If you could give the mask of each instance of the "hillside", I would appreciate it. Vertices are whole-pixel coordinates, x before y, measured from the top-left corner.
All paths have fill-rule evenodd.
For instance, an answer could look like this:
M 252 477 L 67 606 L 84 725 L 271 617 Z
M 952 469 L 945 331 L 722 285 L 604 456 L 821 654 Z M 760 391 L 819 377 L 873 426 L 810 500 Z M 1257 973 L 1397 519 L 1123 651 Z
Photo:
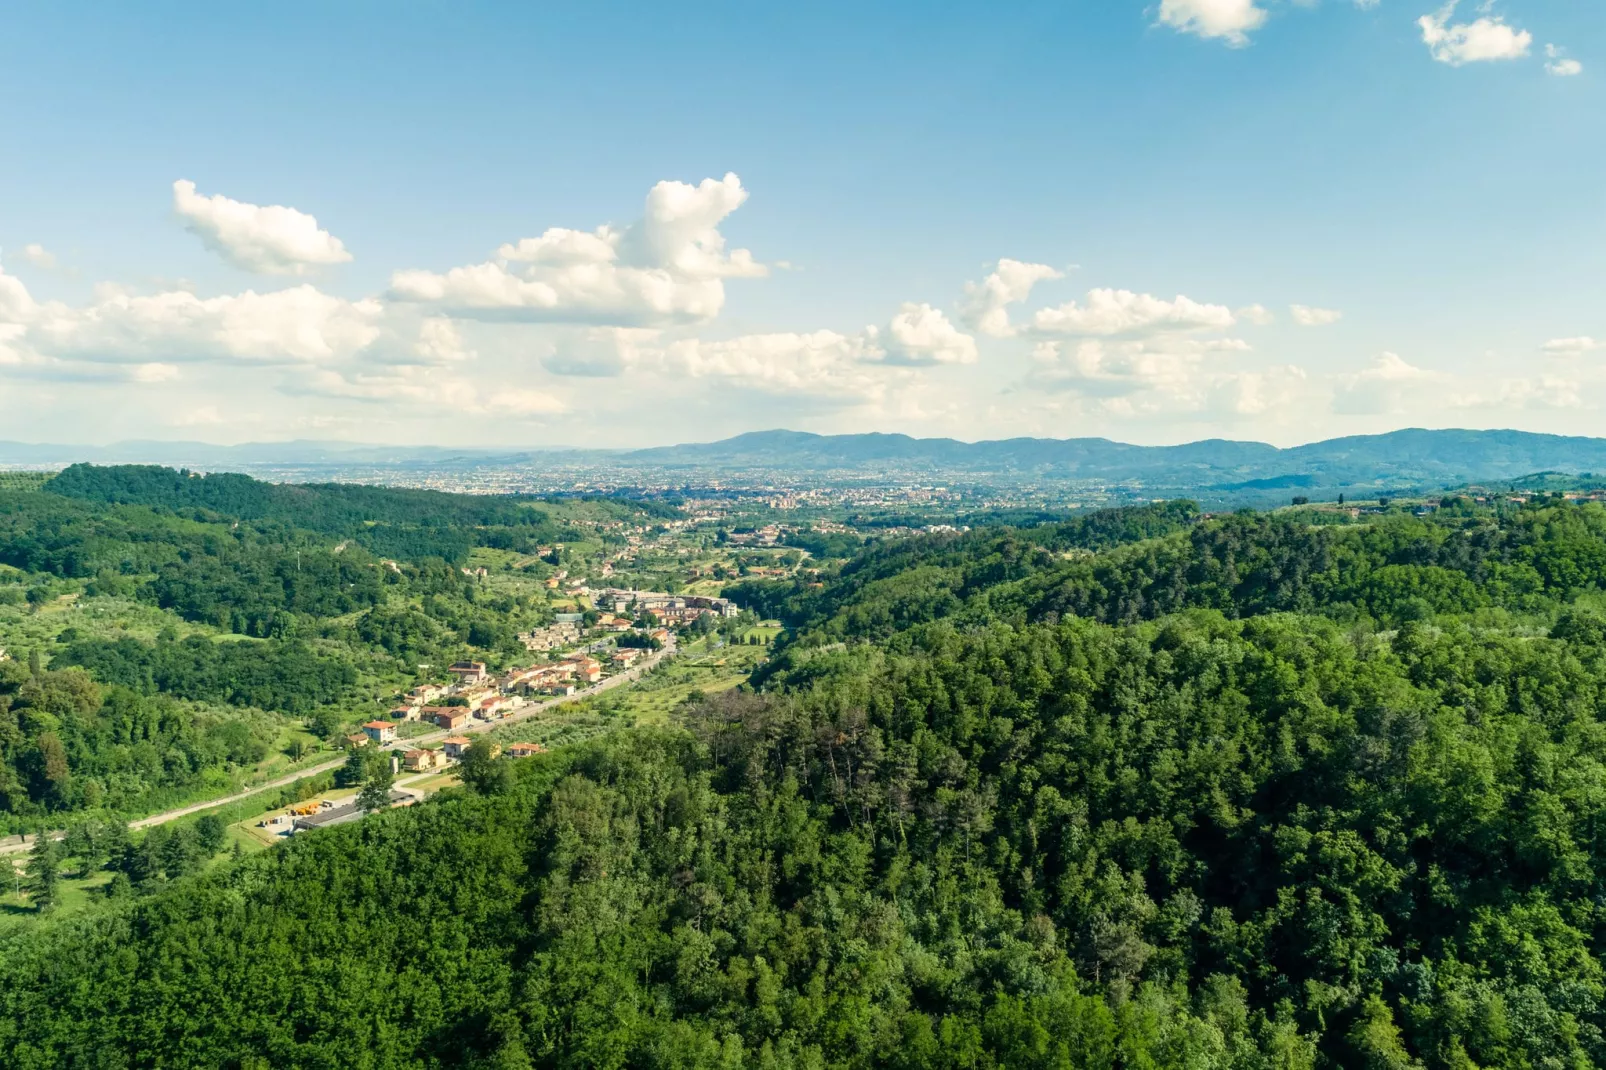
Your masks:
M 353 727 L 389 710 L 392 697 L 464 657 L 500 664 L 529 655 L 517 634 L 553 621 L 546 581 L 557 569 L 535 555 L 554 542 L 584 543 L 602 524 L 647 523 L 675 510 L 660 504 L 576 499 L 554 502 L 343 485 L 279 485 L 234 474 L 197 475 L 160 467 L 74 465 L 51 479 L 15 478 L 0 488 L 0 835 L 107 816 L 137 816 L 302 766 Z
M 1202 520 L 1187 505 L 1112 512 L 1037 528 L 929 536 L 874 546 L 819 582 L 748 584 L 743 595 L 786 617 L 790 629 L 758 689 L 690 698 L 671 728 L 626 733 L 515 766 L 476 790 L 308 836 L 84 921 L 45 925 L 0 943 L 0 1064 L 30 1068 L 112 1061 L 137 1066 L 1164 1068 L 1532 1068 L 1606 1065 L 1606 933 L 1599 912 L 1606 847 L 1595 820 L 1606 791 L 1606 508 L 1550 502 L 1489 513 L 1465 502 L 1434 517 L 1312 526 L 1312 512 Z

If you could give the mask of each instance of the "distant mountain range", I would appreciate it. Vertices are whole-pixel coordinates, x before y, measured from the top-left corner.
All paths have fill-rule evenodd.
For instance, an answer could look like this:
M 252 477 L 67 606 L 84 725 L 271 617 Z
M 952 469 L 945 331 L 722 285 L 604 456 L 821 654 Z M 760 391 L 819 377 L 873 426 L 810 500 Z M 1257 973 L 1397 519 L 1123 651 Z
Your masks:
M 1262 443 L 1212 439 L 1174 446 L 1152 447 L 1120 443 L 1101 438 L 1061 439 L 1024 438 L 968 443 L 951 439 L 922 439 L 886 434 L 824 436 L 790 431 L 755 432 L 712 443 L 655 448 L 625 454 L 631 462 L 676 467 L 763 467 L 816 470 L 887 467 L 1045 479 L 1140 481 L 1166 486 L 1195 486 L 1224 491 L 1404 484 L 1449 484 L 1514 478 L 1541 471 L 1606 472 L 1606 439 L 1501 431 L 1405 429 L 1385 434 L 1339 438 L 1283 449 Z
M 782 430 L 748 433 L 720 441 L 632 450 L 549 450 L 387 446 L 305 441 L 218 446 L 193 442 L 128 442 L 94 448 L 0 442 L 0 465 L 44 466 L 83 461 L 102 463 L 154 463 L 217 470 L 300 466 L 328 470 L 329 479 L 355 467 L 425 468 L 437 471 L 501 464 L 559 468 L 576 465 L 660 470 L 671 478 L 715 471 L 843 473 L 1012 482 L 1099 482 L 1140 485 L 1158 492 L 1206 492 L 1211 498 L 1281 496 L 1285 491 L 1452 486 L 1470 482 L 1508 480 L 1538 472 L 1606 473 L 1606 439 L 1509 431 L 1406 429 L 1385 434 L 1339 438 L 1283 449 L 1262 443 L 1214 439 L 1173 446 L 1139 446 L 1098 438 L 1057 439 L 1023 438 L 977 442 L 887 434 L 824 435 Z

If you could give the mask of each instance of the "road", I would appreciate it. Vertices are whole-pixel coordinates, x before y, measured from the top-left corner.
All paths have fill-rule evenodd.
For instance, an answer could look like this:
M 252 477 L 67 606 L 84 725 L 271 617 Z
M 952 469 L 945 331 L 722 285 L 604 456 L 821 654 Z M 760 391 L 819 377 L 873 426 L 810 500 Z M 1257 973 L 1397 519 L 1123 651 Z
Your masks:
M 484 732 L 508 725 L 560 706 L 588 698 L 633 681 L 676 652 L 675 640 L 672 636 L 669 643 L 632 668 L 568 696 L 562 696 L 526 706 L 502 719 L 483 722 L 476 721 L 455 730 L 456 734 Z M 166 811 L 130 822 L 128 827 L 136 829 L 162 824 L 196 813 L 247 799 L 258 794 L 287 786 L 299 780 L 334 770 L 344 765 L 347 759 L 342 756 L 231 794 Z M 30 849 L 35 838 L 20 837 L 16 840 L 0 845 L 0 856 L 19 853 Z M 404 741 L 415 746 L 445 738 L 449 733 L 444 729 Z M 59 841 L 65 833 L 55 830 L 50 835 Z

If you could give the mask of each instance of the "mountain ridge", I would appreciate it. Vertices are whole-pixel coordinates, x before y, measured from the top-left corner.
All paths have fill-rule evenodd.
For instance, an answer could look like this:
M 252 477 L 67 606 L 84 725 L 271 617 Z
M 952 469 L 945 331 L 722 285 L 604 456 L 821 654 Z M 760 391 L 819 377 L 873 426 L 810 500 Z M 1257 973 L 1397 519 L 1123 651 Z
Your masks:
M 1166 491 L 1381 488 L 1444 486 L 1515 478 L 1544 470 L 1565 473 L 1606 472 L 1606 439 L 1508 430 L 1405 428 L 1381 434 L 1346 436 L 1282 448 L 1260 442 L 1216 438 L 1172 445 L 1144 446 L 1098 437 L 1063 438 L 1020 437 L 972 442 L 880 432 L 834 435 L 778 429 L 750 432 L 720 440 L 635 449 L 605 449 L 391 445 L 311 441 L 214 446 L 207 443 L 134 441 L 94 447 L 0 442 L 0 463 L 45 466 L 75 463 L 153 463 L 220 470 L 302 465 L 338 470 L 356 466 L 451 468 L 497 464 L 584 464 L 690 472 L 700 469 L 853 472 L 943 478 L 1131 483 Z

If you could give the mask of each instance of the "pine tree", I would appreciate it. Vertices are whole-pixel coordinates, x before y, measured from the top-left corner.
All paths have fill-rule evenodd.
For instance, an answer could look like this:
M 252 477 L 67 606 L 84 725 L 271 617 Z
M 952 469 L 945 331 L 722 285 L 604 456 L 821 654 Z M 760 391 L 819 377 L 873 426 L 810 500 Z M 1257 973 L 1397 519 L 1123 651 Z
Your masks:
M 42 912 L 55 905 L 59 896 L 59 863 L 56 845 L 47 833 L 41 832 L 37 837 L 29 858 L 26 873 L 28 890 L 36 909 Z
M 393 778 L 389 761 L 374 762 L 369 778 L 357 796 L 356 804 L 366 813 L 371 813 L 388 807 Z

